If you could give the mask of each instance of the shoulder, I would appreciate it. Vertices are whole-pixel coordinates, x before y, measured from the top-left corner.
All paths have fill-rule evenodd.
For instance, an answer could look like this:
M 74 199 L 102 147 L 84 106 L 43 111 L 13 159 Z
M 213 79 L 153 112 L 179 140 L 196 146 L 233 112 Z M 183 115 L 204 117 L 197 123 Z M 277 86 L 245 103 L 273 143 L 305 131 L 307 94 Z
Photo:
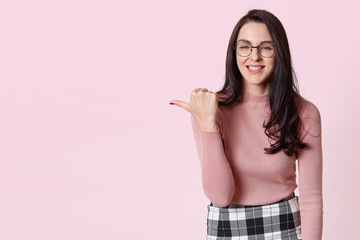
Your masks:
M 315 104 L 310 101 L 300 97 L 296 99 L 297 109 L 301 122 L 300 124 L 301 128 L 301 130 L 303 133 L 305 132 L 313 136 L 319 136 L 321 133 L 321 115 L 319 110 Z
M 298 113 L 301 119 L 302 118 L 320 118 L 320 112 L 316 105 L 310 101 L 305 99 L 301 97 L 297 98 L 296 97 L 295 101 L 297 108 Z

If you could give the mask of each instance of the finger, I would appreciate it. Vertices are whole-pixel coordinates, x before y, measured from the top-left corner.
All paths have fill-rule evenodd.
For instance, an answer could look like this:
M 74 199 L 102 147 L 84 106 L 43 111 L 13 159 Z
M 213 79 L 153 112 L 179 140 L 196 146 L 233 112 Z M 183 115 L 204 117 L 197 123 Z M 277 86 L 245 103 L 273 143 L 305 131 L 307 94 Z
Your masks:
M 194 89 L 191 93 L 191 95 L 196 95 L 196 92 L 197 94 L 200 90 L 201 92 L 201 88 L 198 88 Z
M 193 90 L 193 92 L 197 92 L 201 90 L 201 88 L 197 88 Z
M 190 104 L 186 102 L 179 100 L 173 100 L 169 102 L 172 103 L 175 105 L 180 107 L 184 109 L 190 113 L 191 113 L 190 110 Z
M 208 91 L 208 89 L 204 88 L 200 89 L 204 92 Z
M 216 95 L 217 96 L 218 96 L 217 92 L 209 91 L 207 92 L 209 92 Z

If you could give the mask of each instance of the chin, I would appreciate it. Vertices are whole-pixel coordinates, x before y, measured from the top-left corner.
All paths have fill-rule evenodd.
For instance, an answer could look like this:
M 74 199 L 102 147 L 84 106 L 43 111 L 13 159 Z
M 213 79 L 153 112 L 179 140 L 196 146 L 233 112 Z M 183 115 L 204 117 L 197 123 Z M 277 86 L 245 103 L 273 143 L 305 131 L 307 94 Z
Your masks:
M 246 80 L 246 82 L 252 85 L 261 85 L 267 82 L 265 79 L 248 79 L 250 80 Z

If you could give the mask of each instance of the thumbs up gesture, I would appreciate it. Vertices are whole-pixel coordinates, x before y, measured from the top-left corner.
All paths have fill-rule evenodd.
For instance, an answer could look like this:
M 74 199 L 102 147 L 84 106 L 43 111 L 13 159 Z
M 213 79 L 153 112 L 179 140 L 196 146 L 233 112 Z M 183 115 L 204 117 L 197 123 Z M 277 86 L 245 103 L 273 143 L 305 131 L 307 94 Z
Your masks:
M 184 109 L 194 116 L 197 120 L 199 125 L 199 129 L 202 131 L 217 131 L 218 129 L 216 122 L 216 118 L 218 110 L 218 98 L 217 94 L 207 90 L 206 88 L 195 88 L 191 93 L 190 99 L 190 103 L 185 102 L 180 100 L 173 100 L 169 102 Z

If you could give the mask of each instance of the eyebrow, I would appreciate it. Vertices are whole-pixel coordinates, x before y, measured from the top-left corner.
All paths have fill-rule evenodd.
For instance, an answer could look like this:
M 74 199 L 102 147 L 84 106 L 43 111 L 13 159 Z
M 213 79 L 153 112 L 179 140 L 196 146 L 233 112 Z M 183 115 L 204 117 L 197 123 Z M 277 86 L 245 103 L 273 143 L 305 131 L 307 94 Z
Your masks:
M 237 41 L 237 43 L 241 41 L 247 42 L 248 43 L 252 43 L 248 40 L 244 39 L 241 39 Z M 261 41 L 260 44 L 265 43 L 273 43 L 273 41 Z

